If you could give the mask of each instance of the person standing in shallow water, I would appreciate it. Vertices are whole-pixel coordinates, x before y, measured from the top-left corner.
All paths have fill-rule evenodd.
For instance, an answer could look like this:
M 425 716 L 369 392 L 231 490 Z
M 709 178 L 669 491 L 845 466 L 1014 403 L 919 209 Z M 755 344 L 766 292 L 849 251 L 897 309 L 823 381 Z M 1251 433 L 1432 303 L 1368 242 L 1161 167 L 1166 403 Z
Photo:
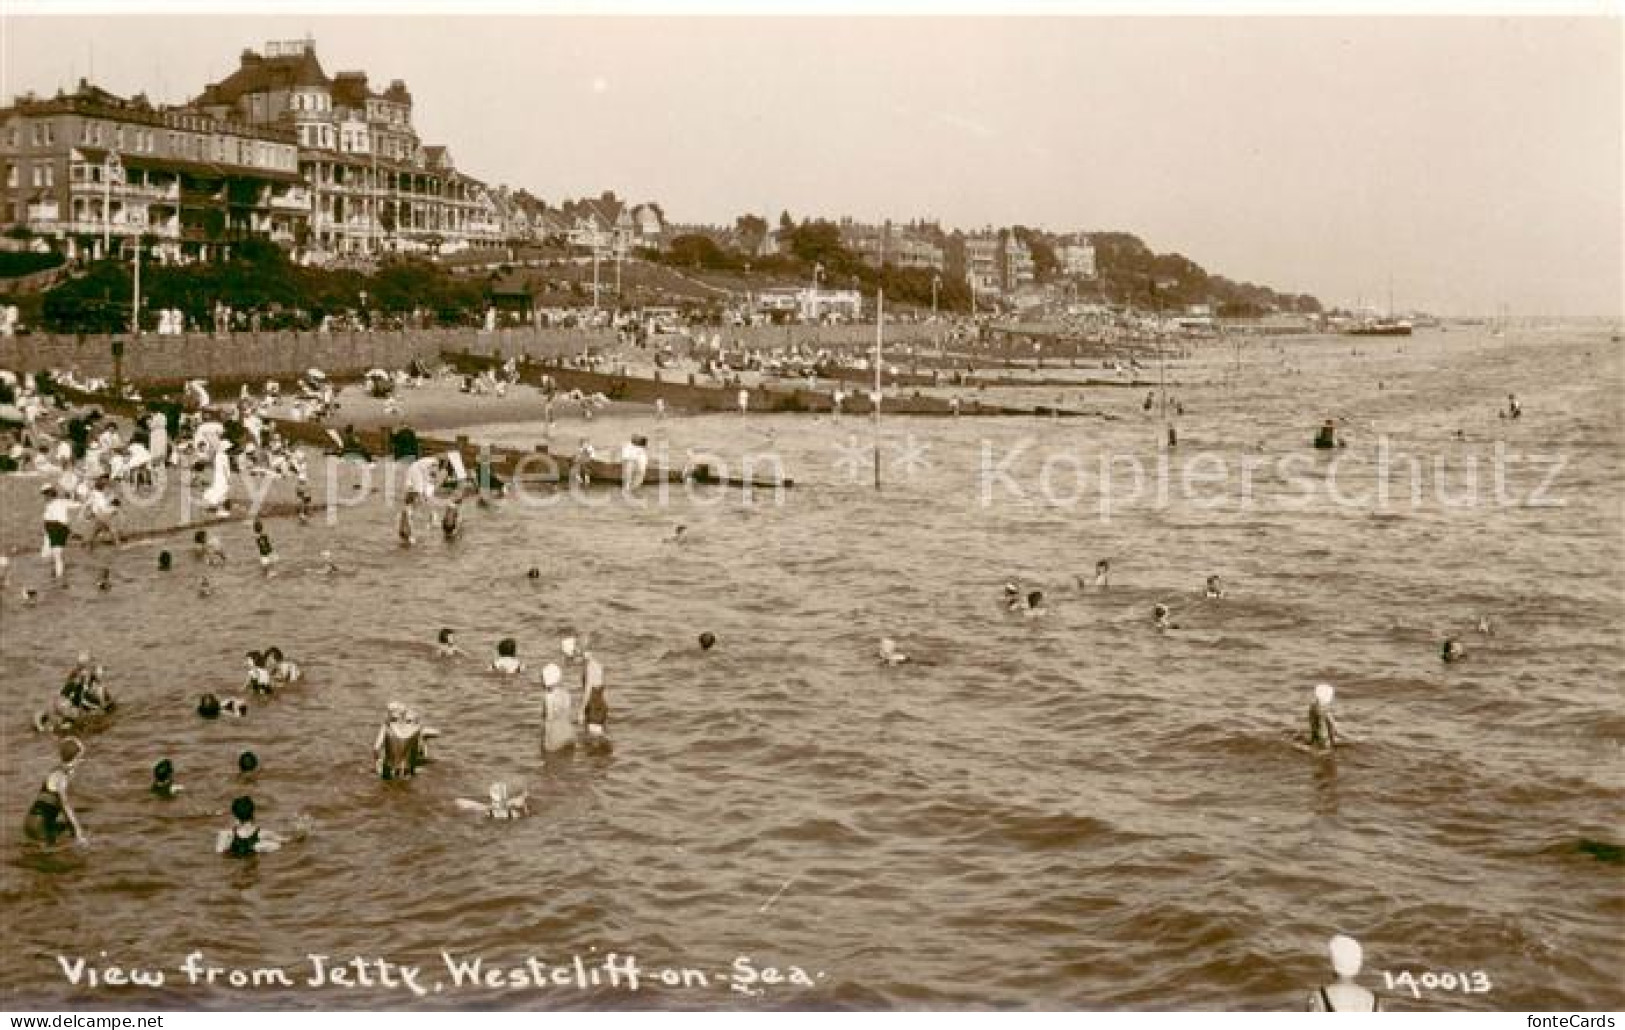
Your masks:
M 86 842 L 84 831 L 68 800 L 67 789 L 85 749 L 77 738 L 67 737 L 59 742 L 59 762 L 44 779 L 25 818 L 24 833 L 29 839 L 53 846 L 62 836 L 71 836 L 79 845 Z

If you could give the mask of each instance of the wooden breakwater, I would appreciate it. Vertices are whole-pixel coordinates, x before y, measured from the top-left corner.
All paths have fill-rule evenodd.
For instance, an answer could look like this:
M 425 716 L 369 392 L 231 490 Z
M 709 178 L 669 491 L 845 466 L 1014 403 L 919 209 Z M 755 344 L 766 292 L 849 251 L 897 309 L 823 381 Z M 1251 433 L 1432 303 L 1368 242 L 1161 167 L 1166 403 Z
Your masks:
M 290 444 L 318 449 L 329 455 L 367 460 L 397 460 L 458 455 L 464 468 L 483 488 L 506 482 L 553 484 L 621 485 L 624 469 L 619 461 L 581 460 L 572 454 L 553 453 L 545 444 L 528 451 L 473 442 L 463 434 L 449 440 L 434 436 L 420 436 L 404 425 L 357 430 L 343 437 L 329 424 L 295 420 L 275 420 L 275 429 Z M 744 464 L 737 474 L 729 472 L 718 459 L 696 461 L 692 468 L 663 468 L 651 462 L 645 482 L 770 489 L 796 486 L 776 463 L 759 475 L 754 465 Z M 63 397 L 75 403 L 132 419 L 158 397 L 139 402 L 62 387 Z

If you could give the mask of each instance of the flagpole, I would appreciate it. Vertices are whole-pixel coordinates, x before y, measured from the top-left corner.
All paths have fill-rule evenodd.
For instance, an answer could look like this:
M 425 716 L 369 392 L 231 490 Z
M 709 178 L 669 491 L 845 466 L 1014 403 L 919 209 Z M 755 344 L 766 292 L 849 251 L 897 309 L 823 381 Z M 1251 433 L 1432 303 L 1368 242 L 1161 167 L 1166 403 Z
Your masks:
M 874 484 L 877 491 L 881 489 L 880 422 L 880 411 L 882 392 L 883 328 L 883 289 L 877 289 L 876 321 L 877 325 L 875 349 L 875 377 L 873 405 L 874 451 Z

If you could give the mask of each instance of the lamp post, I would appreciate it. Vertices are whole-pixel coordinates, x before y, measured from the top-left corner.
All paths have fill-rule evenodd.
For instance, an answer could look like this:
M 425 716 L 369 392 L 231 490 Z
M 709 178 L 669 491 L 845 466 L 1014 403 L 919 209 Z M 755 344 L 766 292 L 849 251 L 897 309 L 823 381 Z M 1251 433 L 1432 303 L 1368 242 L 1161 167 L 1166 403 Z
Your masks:
M 824 273 L 824 266 L 820 263 L 815 263 L 812 284 L 807 313 L 809 321 L 816 320 L 818 308 L 818 288 L 820 280 Z
M 938 296 L 941 285 L 941 278 L 939 274 L 935 274 L 932 280 L 932 302 L 933 322 L 937 321 L 938 313 Z

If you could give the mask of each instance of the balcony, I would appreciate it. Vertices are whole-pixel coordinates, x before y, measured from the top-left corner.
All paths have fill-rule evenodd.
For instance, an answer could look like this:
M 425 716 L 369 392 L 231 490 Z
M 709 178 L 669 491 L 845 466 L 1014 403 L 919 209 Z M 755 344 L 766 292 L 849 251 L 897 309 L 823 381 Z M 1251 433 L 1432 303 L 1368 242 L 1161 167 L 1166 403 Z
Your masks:
M 308 193 L 300 191 L 283 194 L 274 194 L 270 197 L 269 206 L 272 210 L 293 211 L 309 211 L 311 204 L 311 199 Z

